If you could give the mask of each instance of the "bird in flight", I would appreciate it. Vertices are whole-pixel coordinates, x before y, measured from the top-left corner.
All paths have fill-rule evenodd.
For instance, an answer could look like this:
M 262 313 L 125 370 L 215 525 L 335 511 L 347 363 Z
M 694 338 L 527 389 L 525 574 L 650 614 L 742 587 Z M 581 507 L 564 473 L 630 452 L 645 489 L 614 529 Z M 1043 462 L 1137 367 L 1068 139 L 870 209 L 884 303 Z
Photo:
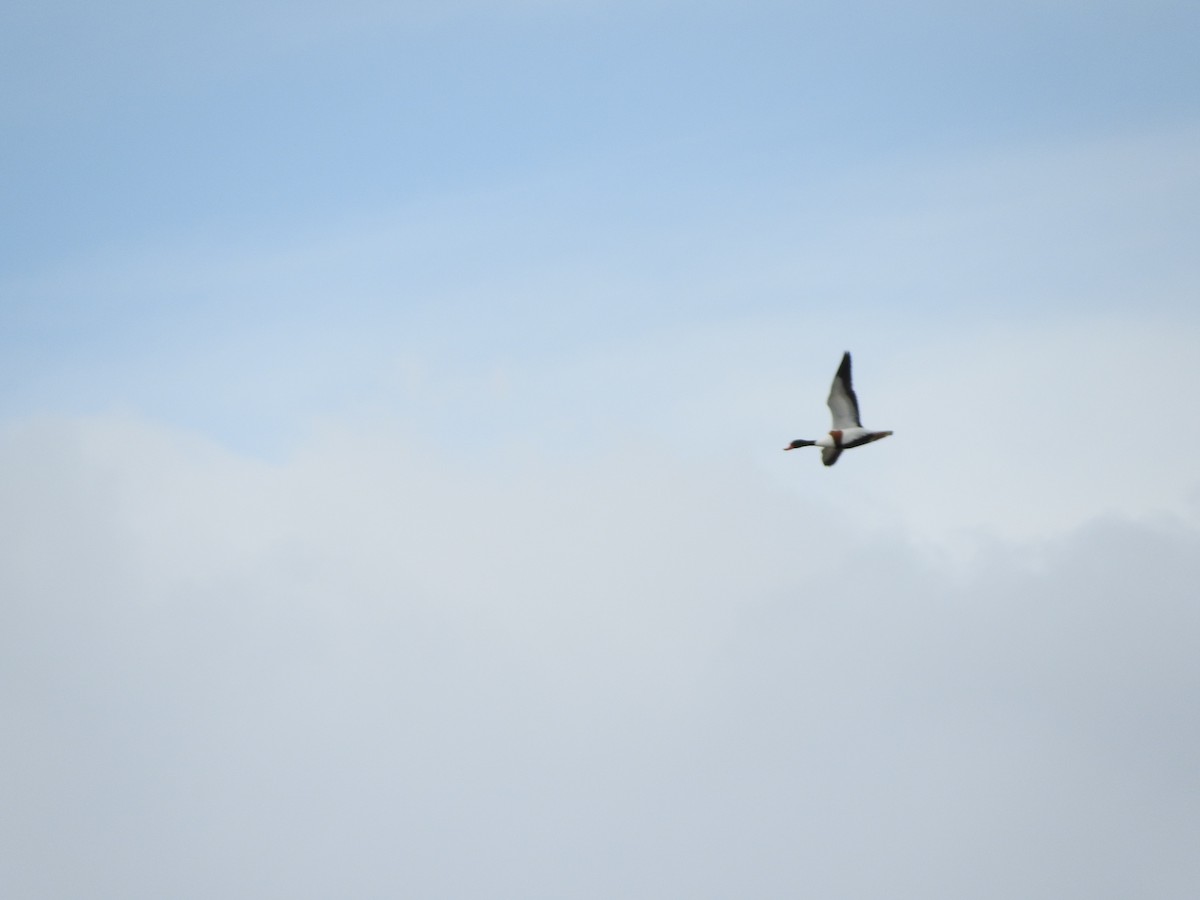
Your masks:
M 791 450 L 807 446 L 817 446 L 822 448 L 822 461 L 826 467 L 834 465 L 843 451 L 882 439 L 893 434 L 893 431 L 872 431 L 862 427 L 857 398 L 852 385 L 850 352 L 845 352 L 833 381 L 827 402 L 832 415 L 832 428 L 828 435 L 815 440 L 796 439 L 783 450 Z

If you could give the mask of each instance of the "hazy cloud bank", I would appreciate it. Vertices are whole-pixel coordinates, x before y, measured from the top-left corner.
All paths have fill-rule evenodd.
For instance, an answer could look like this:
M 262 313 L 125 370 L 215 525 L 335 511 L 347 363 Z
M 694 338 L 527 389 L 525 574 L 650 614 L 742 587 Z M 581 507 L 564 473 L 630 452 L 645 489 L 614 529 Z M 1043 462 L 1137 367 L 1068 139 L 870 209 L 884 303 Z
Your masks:
M 451 463 L 398 434 L 329 428 L 284 464 L 266 465 L 137 420 L 97 419 L 10 427 L 2 440 L 4 809 L 0 824 L 11 855 L 0 876 L 12 896 L 202 897 L 247 892 L 260 896 L 770 896 L 925 897 L 1192 896 L 1200 879 L 1193 852 L 1200 830 L 1194 706 L 1200 533 L 1180 520 L 1100 520 L 1050 542 L 993 545 L 966 570 L 942 571 L 895 529 L 862 526 L 822 501 L 715 458 L 678 463 L 650 444 L 536 466 L 513 457 Z

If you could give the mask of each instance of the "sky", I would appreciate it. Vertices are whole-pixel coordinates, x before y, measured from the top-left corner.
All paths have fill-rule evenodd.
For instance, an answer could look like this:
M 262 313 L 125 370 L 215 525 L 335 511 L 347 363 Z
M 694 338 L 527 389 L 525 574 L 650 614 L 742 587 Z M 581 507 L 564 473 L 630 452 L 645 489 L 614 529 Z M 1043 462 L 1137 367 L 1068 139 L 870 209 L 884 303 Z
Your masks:
M 0 13 L 0 674 L 0 894 L 24 898 L 729 898 L 1194 898 L 1200 890 L 1200 599 L 1200 426 L 1190 412 L 1200 394 L 1200 73 L 1193 56 L 1200 11 L 1193 3 L 1021 0 L 1009 4 L 628 0 L 82 3 L 48 0 Z M 823 468 L 815 451 L 780 448 L 828 430 L 828 382 L 849 349 L 865 425 L 896 433 Z

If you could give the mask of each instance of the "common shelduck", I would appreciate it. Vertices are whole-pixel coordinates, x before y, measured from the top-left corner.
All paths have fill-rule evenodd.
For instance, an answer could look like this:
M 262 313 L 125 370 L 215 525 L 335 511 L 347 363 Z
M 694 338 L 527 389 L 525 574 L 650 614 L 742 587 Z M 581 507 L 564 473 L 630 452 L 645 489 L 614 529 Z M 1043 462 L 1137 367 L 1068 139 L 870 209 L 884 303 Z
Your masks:
M 833 381 L 827 403 L 832 414 L 832 429 L 827 435 L 817 440 L 794 440 L 783 450 L 790 450 L 807 446 L 817 446 L 822 448 L 822 460 L 825 466 L 832 466 L 844 450 L 860 446 L 893 435 L 892 431 L 871 431 L 861 426 L 858 402 L 852 385 L 850 352 L 845 352 Z

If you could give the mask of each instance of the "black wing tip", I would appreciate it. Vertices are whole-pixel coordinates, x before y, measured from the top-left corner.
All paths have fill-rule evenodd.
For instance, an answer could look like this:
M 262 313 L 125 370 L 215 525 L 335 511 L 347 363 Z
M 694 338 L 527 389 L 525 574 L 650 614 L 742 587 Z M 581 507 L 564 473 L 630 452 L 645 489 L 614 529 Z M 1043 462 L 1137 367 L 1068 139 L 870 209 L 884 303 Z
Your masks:
M 851 355 L 849 351 L 845 351 L 835 377 L 841 380 L 846 390 L 850 395 L 854 403 L 857 405 L 857 399 L 854 395 L 853 390 L 851 368 Z
M 851 378 L 851 355 L 849 351 L 845 351 L 839 365 L 836 376 L 842 379 L 849 385 Z

